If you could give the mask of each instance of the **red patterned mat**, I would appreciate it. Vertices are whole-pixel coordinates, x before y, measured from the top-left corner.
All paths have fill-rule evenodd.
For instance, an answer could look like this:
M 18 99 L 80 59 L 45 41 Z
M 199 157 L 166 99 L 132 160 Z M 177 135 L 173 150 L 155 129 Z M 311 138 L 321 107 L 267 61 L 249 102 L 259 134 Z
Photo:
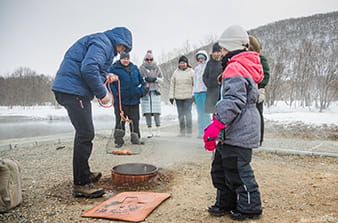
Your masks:
M 133 222 L 137 222 L 142 221 L 158 206 L 165 200 L 170 197 L 169 193 L 140 192 L 122 192 L 107 200 L 93 208 L 81 215 L 83 217 L 105 218 L 108 219 L 115 219 Z

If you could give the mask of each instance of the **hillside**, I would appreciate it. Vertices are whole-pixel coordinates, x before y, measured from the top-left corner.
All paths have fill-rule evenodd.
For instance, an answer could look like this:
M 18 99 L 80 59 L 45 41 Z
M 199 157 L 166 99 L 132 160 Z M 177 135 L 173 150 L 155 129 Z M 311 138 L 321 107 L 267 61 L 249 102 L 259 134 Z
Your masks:
M 271 72 L 270 82 L 268 88 L 267 103 L 271 105 L 277 100 L 284 100 L 291 104 L 295 100 L 301 101 L 302 105 L 307 106 L 311 103 L 318 103 L 318 107 L 325 109 L 329 106 L 330 102 L 338 99 L 337 91 L 338 87 L 338 72 L 336 68 L 338 61 L 338 30 L 337 26 L 338 18 L 338 11 L 329 13 L 313 15 L 314 16 L 288 19 L 265 25 L 248 31 L 248 32 L 256 37 L 261 42 L 263 49 L 262 53 L 268 58 Z M 177 57 L 167 62 L 160 65 L 165 77 L 165 82 L 163 86 L 163 98 L 165 101 L 168 90 L 170 77 L 176 68 L 179 55 Z M 186 54 L 192 66 L 196 65 L 194 54 L 199 50 L 203 49 L 210 53 L 213 42 Z

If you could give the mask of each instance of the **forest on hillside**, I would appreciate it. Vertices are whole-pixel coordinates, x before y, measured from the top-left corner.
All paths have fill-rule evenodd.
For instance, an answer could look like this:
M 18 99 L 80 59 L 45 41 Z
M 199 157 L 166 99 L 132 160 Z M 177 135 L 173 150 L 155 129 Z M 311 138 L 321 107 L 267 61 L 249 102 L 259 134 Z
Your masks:
M 262 53 L 267 57 L 271 72 L 270 81 L 266 88 L 266 105 L 271 106 L 277 101 L 283 101 L 291 106 L 295 103 L 305 107 L 315 105 L 321 110 L 328 108 L 331 102 L 338 100 L 338 30 L 337 26 L 338 18 L 338 11 L 329 13 L 315 15 L 307 17 L 283 20 L 262 26 L 247 32 L 257 37 L 261 44 L 263 49 Z M 55 100 L 50 89 L 53 81 L 52 77 L 43 74 L 39 74 L 27 67 L 20 67 L 12 73 L 0 76 L 0 106 L 6 106 L 21 105 L 25 106 L 50 103 L 55 104 Z M 193 55 L 198 51 L 203 49 L 210 53 L 212 45 L 218 38 L 211 38 L 208 42 L 200 47 L 192 46 L 187 42 L 181 49 L 176 49 L 168 54 L 160 65 L 162 71 L 164 75 L 164 82 L 162 86 L 162 100 L 167 102 L 170 79 L 178 64 L 178 58 L 182 55 L 187 55 L 192 66 L 197 66 Z
M 262 26 L 252 30 L 248 30 L 248 33 L 257 37 L 263 47 L 262 54 L 266 56 L 268 60 L 270 68 L 270 81 L 266 88 L 266 100 L 265 102 L 267 106 L 273 105 L 277 101 L 283 101 L 291 106 L 296 102 L 305 107 L 314 104 L 321 110 L 328 108 L 331 102 L 338 100 L 338 30 L 337 26 L 338 18 L 338 11 L 335 12 L 294 19 L 289 19 Z M 178 56 L 165 63 L 161 63 L 161 68 L 165 76 L 165 83 L 163 84 L 164 98 L 168 93 L 170 77 L 177 67 Z M 185 46 L 178 54 L 185 54 L 189 59 L 193 67 L 197 64 L 193 54 L 200 50 L 205 50 L 210 53 L 213 42 L 187 53 L 186 50 L 191 47 Z
M 54 97 L 50 89 L 54 78 L 43 74 L 39 74 L 27 67 L 20 67 L 12 73 L 8 75 L 4 76 L 0 76 L 0 106 L 9 106 L 20 105 L 24 106 L 39 105 L 55 103 Z

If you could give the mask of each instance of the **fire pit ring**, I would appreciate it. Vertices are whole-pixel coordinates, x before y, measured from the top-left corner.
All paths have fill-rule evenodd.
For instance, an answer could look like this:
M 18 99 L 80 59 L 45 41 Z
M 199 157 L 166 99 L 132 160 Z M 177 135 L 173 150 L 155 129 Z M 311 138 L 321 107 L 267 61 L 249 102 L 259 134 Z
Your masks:
M 140 163 L 128 163 L 124 164 L 118 165 L 112 168 L 112 179 L 113 183 L 118 184 L 136 184 L 145 182 L 150 180 L 158 174 L 158 168 L 155 166 L 150 164 Z

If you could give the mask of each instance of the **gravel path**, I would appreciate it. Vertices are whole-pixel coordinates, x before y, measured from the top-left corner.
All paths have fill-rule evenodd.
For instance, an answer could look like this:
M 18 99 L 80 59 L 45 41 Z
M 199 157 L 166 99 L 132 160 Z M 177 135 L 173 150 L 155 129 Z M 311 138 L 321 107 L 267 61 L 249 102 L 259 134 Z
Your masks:
M 18 207 L 0 216 L 0 221 L 9 222 L 31 223 L 36 222 L 121 222 L 110 220 L 81 218 L 81 214 L 121 191 L 147 191 L 171 193 L 171 197 L 157 208 L 147 219 L 146 223 L 171 222 L 196 222 L 205 223 L 234 222 L 226 216 L 217 218 L 209 215 L 206 210 L 207 206 L 213 204 L 215 192 L 211 182 L 210 175 L 211 153 L 204 150 L 202 141 L 196 138 L 176 137 L 177 131 L 177 125 L 169 125 L 162 128 L 162 136 L 146 140 L 146 144 L 141 146 L 127 144 L 123 148 L 139 153 L 138 155 L 122 156 L 107 154 L 115 148 L 110 146 L 106 149 L 109 131 L 99 133 L 94 142 L 94 150 L 90 160 L 90 164 L 93 171 L 101 171 L 104 176 L 99 185 L 105 187 L 107 192 L 103 198 L 93 199 L 75 198 L 71 196 L 72 178 L 72 144 L 71 140 L 55 143 L 20 146 L 12 149 L 0 149 L 0 157 L 11 158 L 18 160 L 23 170 L 23 192 L 24 202 Z M 337 209 L 338 163 L 336 158 L 331 157 L 307 156 L 267 153 L 256 150 L 254 156 L 252 164 L 261 191 L 264 210 L 264 216 L 259 220 L 248 222 L 267 222 L 271 223 L 290 222 L 334 222 L 338 220 Z M 143 162 L 153 164 L 160 168 L 160 184 L 152 184 L 126 188 L 109 185 L 111 177 L 111 168 L 116 165 L 131 162 Z M 294 149 L 298 150 L 302 148 L 314 151 L 321 151 L 337 153 L 337 141 L 306 140 L 298 138 L 279 138 L 280 136 L 272 133 L 273 129 L 269 128 L 263 147 L 259 150 L 265 150 L 278 148 L 279 150 Z

